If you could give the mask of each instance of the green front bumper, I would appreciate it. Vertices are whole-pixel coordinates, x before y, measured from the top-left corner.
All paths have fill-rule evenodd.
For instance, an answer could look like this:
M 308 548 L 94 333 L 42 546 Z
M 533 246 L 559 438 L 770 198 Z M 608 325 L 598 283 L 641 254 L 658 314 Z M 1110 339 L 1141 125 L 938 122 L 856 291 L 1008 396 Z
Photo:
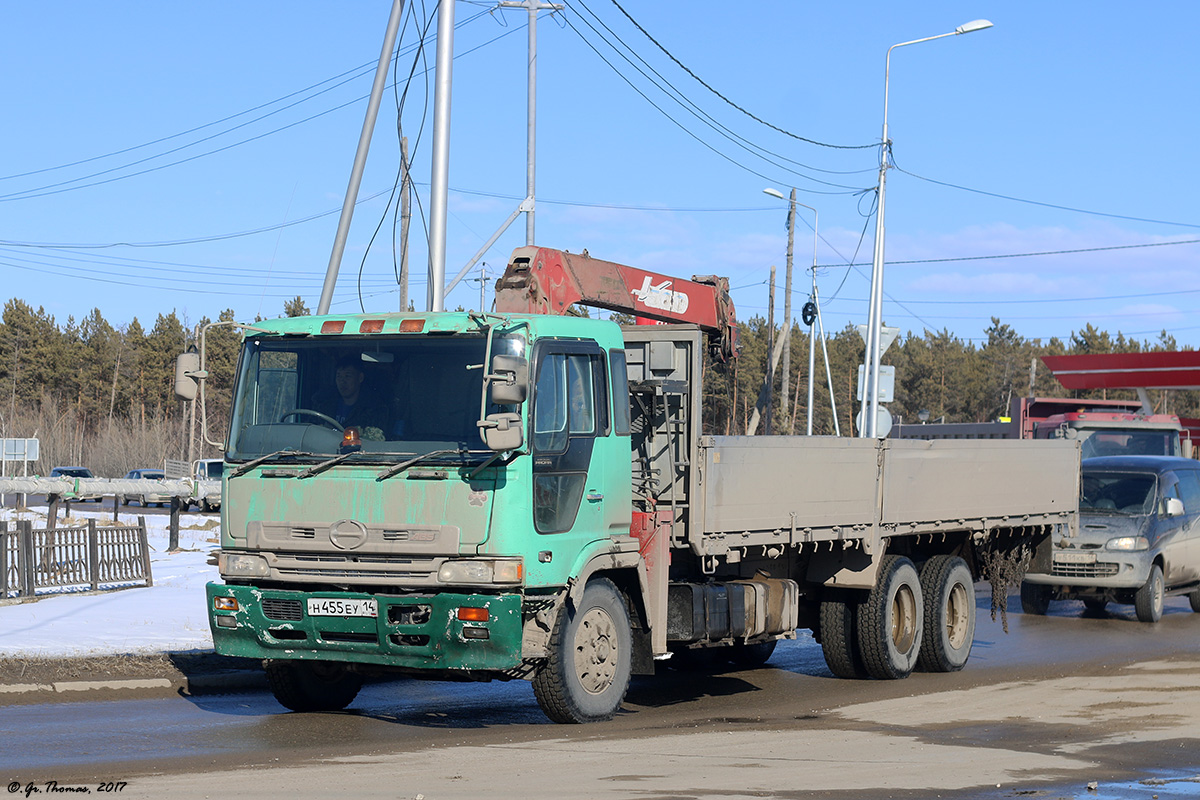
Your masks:
M 496 595 L 441 593 L 425 595 L 392 595 L 329 591 L 303 592 L 209 583 L 207 587 L 207 608 L 216 652 L 225 655 L 265 659 L 291 659 L 357 662 L 417 669 L 506 670 L 521 664 L 522 623 L 522 596 L 516 593 Z M 308 598 L 355 600 L 374 598 L 379 612 L 373 617 L 309 616 Z M 487 608 L 487 621 L 460 621 L 459 608 Z M 216 610 L 215 598 L 233 598 L 237 610 Z

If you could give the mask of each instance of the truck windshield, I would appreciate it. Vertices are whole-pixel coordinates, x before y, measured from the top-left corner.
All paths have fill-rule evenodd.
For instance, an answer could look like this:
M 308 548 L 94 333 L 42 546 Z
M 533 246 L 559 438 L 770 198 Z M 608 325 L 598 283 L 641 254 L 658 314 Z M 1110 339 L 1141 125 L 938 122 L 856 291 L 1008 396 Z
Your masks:
M 1080 429 L 1079 434 L 1082 439 L 1081 458 L 1117 455 L 1178 455 L 1178 432 L 1168 430 L 1094 430 Z
M 1143 515 L 1153 513 L 1158 494 L 1156 476 L 1134 473 L 1093 473 L 1085 471 L 1082 476 L 1080 504 L 1080 512 L 1134 515 Z
M 253 337 L 244 343 L 239 365 L 227 460 L 237 463 L 279 453 L 281 459 L 319 461 L 353 450 L 355 463 L 391 463 L 438 451 L 451 451 L 434 459 L 452 462 L 475 461 L 492 455 L 481 440 L 478 425 L 487 337 L 479 334 L 446 336 L 396 336 L 303 338 Z M 522 354 L 524 341 L 516 337 L 495 337 L 492 344 L 492 354 Z

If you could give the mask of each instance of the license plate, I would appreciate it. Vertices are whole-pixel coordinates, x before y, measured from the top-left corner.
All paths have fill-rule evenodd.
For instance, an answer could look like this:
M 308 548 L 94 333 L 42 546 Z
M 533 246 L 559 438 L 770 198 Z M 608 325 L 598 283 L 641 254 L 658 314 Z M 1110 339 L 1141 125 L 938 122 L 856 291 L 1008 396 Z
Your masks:
M 307 598 L 307 611 L 309 616 L 346 617 L 376 617 L 378 613 L 377 601 L 372 599 Z
M 1095 553 L 1053 553 L 1053 561 L 1058 563 L 1075 564 L 1095 564 L 1097 559 Z

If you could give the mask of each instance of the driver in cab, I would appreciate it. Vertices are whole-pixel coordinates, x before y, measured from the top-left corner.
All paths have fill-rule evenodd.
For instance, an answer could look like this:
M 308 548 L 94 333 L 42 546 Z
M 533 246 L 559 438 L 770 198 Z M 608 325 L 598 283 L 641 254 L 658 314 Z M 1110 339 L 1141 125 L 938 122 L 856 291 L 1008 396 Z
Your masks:
M 356 355 L 342 356 L 337 362 L 334 377 L 334 391 L 323 390 L 314 397 L 314 405 L 316 409 L 332 418 L 345 428 L 358 427 L 363 439 L 383 440 L 383 432 L 387 427 L 388 413 L 385 405 L 372 398 L 363 388 L 365 376 L 360 360 Z

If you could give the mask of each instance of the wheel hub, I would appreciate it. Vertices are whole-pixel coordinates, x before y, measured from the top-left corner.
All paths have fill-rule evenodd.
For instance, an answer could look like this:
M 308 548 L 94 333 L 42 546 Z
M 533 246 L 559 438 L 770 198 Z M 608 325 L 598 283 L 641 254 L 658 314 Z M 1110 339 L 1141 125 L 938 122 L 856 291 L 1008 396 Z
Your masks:
M 612 684 L 619 659 L 616 627 L 608 613 L 601 609 L 593 608 L 588 611 L 581 620 L 576 637 L 574 664 L 581 685 L 589 694 L 600 694 Z

